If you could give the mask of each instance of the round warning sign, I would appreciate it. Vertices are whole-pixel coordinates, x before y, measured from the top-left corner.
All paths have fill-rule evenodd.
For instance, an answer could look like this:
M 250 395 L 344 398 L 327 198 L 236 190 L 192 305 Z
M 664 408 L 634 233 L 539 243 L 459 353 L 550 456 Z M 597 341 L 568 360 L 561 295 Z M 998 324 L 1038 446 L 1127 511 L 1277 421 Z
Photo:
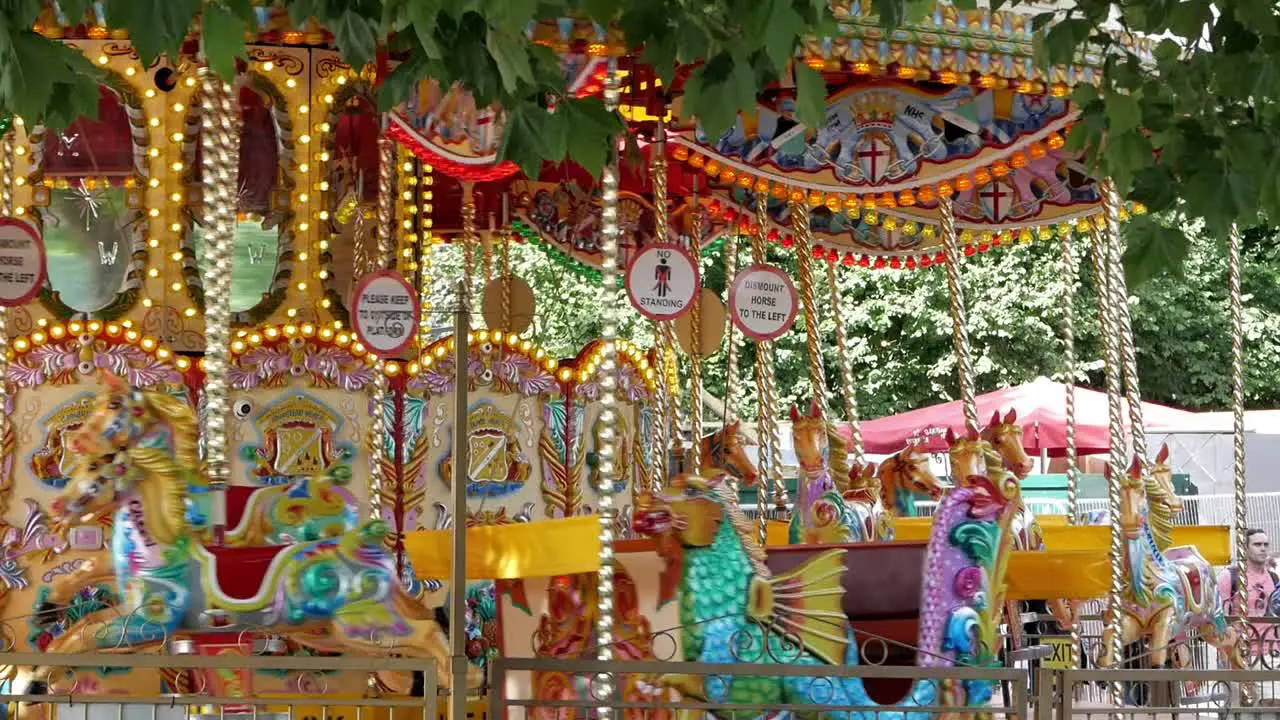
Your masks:
M 656 321 L 670 321 L 689 311 L 700 284 L 699 270 L 696 261 L 685 249 L 673 244 L 654 244 L 646 247 L 633 257 L 626 269 L 625 284 L 630 302 L 645 316 Z
M 755 264 L 741 270 L 735 277 L 729 292 L 729 310 L 733 323 L 747 336 L 758 341 L 769 341 L 781 336 L 790 328 L 797 314 L 797 295 L 792 281 L 781 269 L 765 264 Z
M 11 218 L 0 218 L 0 306 L 11 307 L 22 305 L 37 295 L 46 275 L 46 256 L 42 239 L 35 229 L 27 223 Z
M 398 356 L 406 350 L 412 341 L 419 321 L 420 310 L 417 295 L 412 287 L 398 272 L 384 269 L 365 276 L 358 286 L 354 295 L 351 312 L 354 330 L 360 342 L 371 352 L 385 359 Z

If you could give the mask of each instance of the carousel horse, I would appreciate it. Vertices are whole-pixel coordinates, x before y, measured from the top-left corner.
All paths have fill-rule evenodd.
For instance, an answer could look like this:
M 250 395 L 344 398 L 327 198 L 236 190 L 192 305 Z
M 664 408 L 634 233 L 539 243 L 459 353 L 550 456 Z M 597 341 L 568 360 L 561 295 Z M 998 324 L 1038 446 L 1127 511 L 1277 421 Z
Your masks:
M 98 399 L 96 411 L 71 440 L 76 459 L 70 482 L 51 507 L 51 515 L 64 521 L 114 512 L 111 546 L 116 579 L 123 602 L 120 611 L 92 613 L 49 645 L 46 651 L 62 653 L 148 645 L 172 636 L 177 631 L 242 626 L 284 629 L 314 650 L 377 653 L 393 642 L 398 652 L 431 658 L 447 669 L 447 642 L 431 610 L 410 597 L 399 580 L 394 561 L 383 544 L 389 528 L 376 520 L 340 536 L 287 545 L 246 548 L 207 548 L 189 524 L 184 503 L 187 470 L 177 462 L 169 445 L 170 429 L 157 425 L 137 435 L 128 432 L 135 420 L 164 402 L 161 393 L 113 388 Z
M 1174 488 L 1172 467 L 1168 464 L 1169 451 L 1167 445 L 1162 445 L 1151 468 L 1150 474 L 1145 479 L 1145 488 L 1149 510 L 1148 521 L 1156 547 L 1163 553 L 1173 547 L 1172 533 L 1176 517 L 1185 508 L 1181 499 Z M 1049 610 L 1061 627 L 1069 631 L 1079 621 L 1079 610 L 1084 601 L 1076 600 L 1050 602 Z M 1090 525 L 1110 525 L 1110 513 L 1104 509 L 1089 513 L 1084 523 Z M 1188 667 L 1191 659 L 1186 652 L 1178 652 L 1174 659 L 1176 667 Z M 1178 648 L 1183 651 L 1187 648 Z
M 1168 461 L 1169 453 L 1167 445 L 1162 445 L 1150 469 L 1150 474 L 1145 479 L 1145 489 L 1150 510 L 1149 519 L 1157 548 L 1163 551 L 1172 547 L 1172 531 L 1177 515 L 1183 511 L 1184 505 L 1174 486 L 1172 469 Z M 1103 509 L 1088 514 L 1085 524 L 1094 525 L 1110 525 L 1110 511 Z
M 1016 424 L 1016 412 L 1012 410 L 1002 419 L 997 410 L 988 426 L 979 433 L 971 431 L 961 438 L 948 428 L 946 435 L 953 477 L 966 477 L 972 475 L 983 475 L 999 470 L 1012 475 L 1016 481 L 1021 481 L 1029 472 L 1033 464 L 1022 446 L 1022 427 Z M 1012 539 L 1016 550 L 1045 550 L 1043 534 L 1025 503 L 1020 503 L 1013 516 Z M 1075 605 L 1064 599 L 1047 599 L 1045 608 L 1065 627 L 1071 627 L 1067 622 L 1073 615 Z M 1015 646 L 1022 644 L 1022 627 L 1013 620 L 1020 614 L 1017 602 L 1010 602 L 1005 609 Z
M 700 460 L 702 471 L 717 473 L 723 472 L 734 476 L 741 481 L 743 487 L 753 487 L 759 480 L 758 470 L 747 455 L 741 436 L 740 422 L 735 422 L 725 425 L 722 429 L 702 438 L 699 444 Z
M 93 415 L 85 424 L 110 435 L 109 441 L 119 446 L 129 446 L 144 438 L 153 448 L 162 450 L 175 461 L 187 491 L 182 494 L 186 522 L 203 543 L 212 540 L 211 507 L 213 496 L 208 480 L 198 472 L 197 421 L 193 408 L 177 397 L 163 393 L 142 394 L 131 390 L 116 376 L 108 373 L 102 376 L 106 392 L 98 398 Z M 271 546 L 338 536 L 356 527 L 356 515 L 345 494 L 336 487 L 346 479 L 306 478 L 283 485 L 255 488 L 232 486 L 226 492 L 238 512 L 228 519 L 234 522 L 225 530 L 223 542 L 227 547 Z M 92 559 L 78 565 L 60 586 L 58 598 L 114 576 L 115 568 Z M 75 518 L 77 523 L 87 518 Z
M 659 685 L 677 690 L 686 700 L 754 705 L 795 704 L 877 707 L 859 678 L 823 677 L 822 666 L 859 665 L 860 648 L 843 608 L 843 596 L 849 584 L 846 549 L 816 550 L 814 556 L 794 569 L 777 574 L 769 568 L 764 550 L 753 540 L 753 530 L 723 476 L 678 475 L 663 495 L 645 494 L 637 498 L 636 530 L 680 546 L 680 551 L 666 558 L 679 577 L 683 661 L 721 664 L 756 663 L 815 667 L 813 675 L 776 677 L 725 674 L 711 677 L 671 674 L 659 677 Z M 920 643 L 922 664 L 937 666 L 985 666 L 993 663 L 994 624 L 989 603 L 1000 601 L 1009 546 L 1008 529 L 1017 495 L 1017 482 L 968 478 L 942 500 L 927 553 L 927 566 L 938 570 L 927 575 L 921 598 Z M 923 720 L 929 713 L 911 709 L 929 705 L 982 706 L 991 699 L 991 684 L 983 681 L 916 681 L 902 702 L 869 711 L 824 711 L 823 715 L 842 720 Z
M 1225 653 L 1232 668 L 1243 669 L 1246 665 L 1237 630 L 1229 624 L 1213 570 L 1193 545 L 1160 549 L 1146 490 L 1153 482 L 1144 479 L 1141 461 L 1135 458 L 1127 474 L 1121 481 L 1119 525 L 1123 536 L 1123 563 L 1126 579 L 1121 611 L 1120 643 L 1126 645 L 1146 636 L 1149 642 L 1151 660 L 1153 667 L 1165 667 L 1172 644 L 1179 634 L 1196 629 L 1208 643 Z M 1110 648 L 1115 627 L 1104 629 L 1102 649 L 1097 660 L 1100 667 L 1108 667 L 1110 660 L 1106 648 Z
M 230 514 L 222 543 L 229 546 L 277 545 L 336 536 L 353 529 L 358 521 L 347 493 L 338 488 L 350 479 L 339 471 L 334 478 L 304 478 L 285 484 L 262 487 L 229 486 L 225 493 Z M 172 456 L 184 472 L 187 489 L 184 499 L 187 522 L 207 543 L 212 537 L 211 512 L 213 496 L 208 479 L 198 472 L 197 419 L 194 410 L 179 398 L 170 395 L 152 394 L 148 402 L 140 402 L 117 376 L 108 373 L 101 376 L 107 392 L 94 412 L 114 415 L 119 422 L 104 427 L 117 445 L 132 444 L 137 438 L 148 437 Z M 111 403 L 119 403 L 119 408 L 113 409 Z M 127 407 L 128 412 L 117 412 Z
M 812 403 L 808 416 L 801 416 L 797 408 L 791 408 L 793 441 L 801 472 L 789 533 L 789 542 L 793 544 L 836 544 L 891 540 L 893 536 L 892 520 L 895 514 L 908 515 L 913 511 L 912 493 L 922 493 L 936 500 L 942 493 L 942 486 L 929 467 L 928 456 L 911 446 L 875 467 L 869 464 L 856 468 L 850 468 L 846 441 L 833 424 L 824 419 L 816 403 Z

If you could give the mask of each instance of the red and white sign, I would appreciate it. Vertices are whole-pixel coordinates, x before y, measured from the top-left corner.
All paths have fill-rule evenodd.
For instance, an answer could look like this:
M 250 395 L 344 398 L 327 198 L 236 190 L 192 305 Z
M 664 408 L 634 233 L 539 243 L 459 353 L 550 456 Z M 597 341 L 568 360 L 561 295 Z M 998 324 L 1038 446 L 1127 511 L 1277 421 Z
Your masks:
M 41 236 L 30 224 L 13 218 L 0 218 L 0 306 L 11 307 L 23 305 L 37 295 L 46 277 L 46 254 Z
M 420 309 L 417 294 L 409 283 L 396 271 L 383 270 L 366 275 L 359 284 L 353 297 L 351 314 L 353 326 L 358 339 L 369 351 L 384 359 L 400 356 L 412 342 L 419 323 Z
M 729 289 L 729 310 L 732 321 L 746 336 L 758 341 L 770 341 L 787 332 L 794 322 L 797 312 L 797 295 L 792 281 L 781 269 L 765 264 L 755 264 L 745 268 L 736 275 Z
M 700 286 L 700 277 L 698 264 L 690 253 L 678 245 L 665 243 L 646 246 L 633 257 L 626 268 L 625 285 L 631 304 L 645 316 L 656 321 L 668 321 L 676 319 L 689 311 Z

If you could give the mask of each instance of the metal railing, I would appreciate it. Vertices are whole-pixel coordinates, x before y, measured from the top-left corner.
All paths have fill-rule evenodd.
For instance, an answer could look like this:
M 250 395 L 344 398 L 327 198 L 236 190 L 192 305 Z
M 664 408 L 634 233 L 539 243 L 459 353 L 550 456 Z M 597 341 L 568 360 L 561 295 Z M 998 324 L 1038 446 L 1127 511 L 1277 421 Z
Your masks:
M 0 710 L 6 720 L 220 720 L 228 718 L 263 720 L 437 720 L 437 674 L 433 660 L 392 658 L 226 655 L 0 653 L 0 668 L 5 668 L 0 686 Z M 328 678 L 334 673 L 352 673 L 361 678 L 387 673 L 422 674 L 422 697 L 373 692 L 371 683 L 359 682 L 367 690 L 359 695 L 330 693 Z M 211 674 L 224 678 L 243 672 L 285 674 L 290 692 L 265 693 L 220 691 L 208 680 Z M 140 671 L 146 673 L 134 683 L 115 683 L 112 690 L 102 690 L 97 679 L 111 672 Z M 146 671 L 162 671 L 183 676 L 183 682 L 165 682 L 167 692 L 161 692 L 160 676 Z M 155 693 L 138 692 L 149 686 L 155 688 Z
M 492 665 L 491 688 L 483 706 L 471 705 L 470 720 L 586 720 L 597 708 L 608 707 L 622 720 L 829 718 L 839 720 L 950 720 L 978 717 L 1005 720 L 1072 720 L 1098 717 L 1194 719 L 1280 715 L 1280 700 L 1261 691 L 1280 682 L 1280 672 L 1269 670 L 1228 671 L 1199 668 L 1176 670 L 1120 669 L 939 668 L 908 666 L 639 661 L 606 663 L 538 658 L 497 658 Z M 251 693 L 228 696 L 208 691 L 116 695 L 77 691 L 77 686 L 47 682 L 48 693 L 10 687 L 3 694 L 6 720 L 432 720 L 441 719 L 433 663 L 389 658 L 218 656 L 118 654 L 63 655 L 12 653 L 0 655 L 0 663 L 12 669 L 39 667 L 46 677 L 65 674 L 95 676 L 107 669 L 319 674 L 327 672 L 421 672 L 425 679 L 422 698 L 368 693 L 361 697 L 340 697 L 327 692 L 321 683 L 297 683 L 298 691 L 272 696 Z M 971 700 L 993 690 L 989 700 L 976 707 L 948 705 L 945 691 L 963 688 Z M 1121 690 L 1118 705 L 1107 690 L 1115 684 Z
M 722 664 L 648 661 L 606 663 L 535 658 L 498 658 L 492 666 L 492 692 L 489 696 L 489 718 L 515 720 L 575 720 L 590 717 L 590 711 L 602 706 L 614 708 L 618 717 L 633 720 L 663 720 L 676 717 L 759 718 L 789 713 L 799 717 L 861 718 L 900 717 L 952 716 L 974 710 L 970 707 L 944 705 L 941 690 L 945 684 L 959 683 L 971 688 L 978 680 L 993 686 L 1006 682 L 1015 689 L 1008 705 L 984 704 L 983 711 L 993 718 L 1025 718 L 1029 703 L 1026 671 L 997 668 L 951 668 L 743 663 Z M 896 706 L 909 698 L 911 707 Z M 685 687 L 683 696 L 671 687 Z

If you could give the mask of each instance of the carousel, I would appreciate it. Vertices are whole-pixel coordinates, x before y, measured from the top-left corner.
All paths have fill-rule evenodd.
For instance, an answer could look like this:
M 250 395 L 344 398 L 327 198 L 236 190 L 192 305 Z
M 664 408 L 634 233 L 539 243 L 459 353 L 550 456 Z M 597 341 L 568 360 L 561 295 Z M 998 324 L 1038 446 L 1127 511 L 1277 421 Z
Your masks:
M 1029 651 L 1018 637 L 1022 602 L 1046 601 L 1066 634 L 1077 633 L 1080 602 L 1107 600 L 1105 648 L 1086 658 L 1071 641 L 1071 666 L 1119 664 L 1122 645 L 1146 638 L 1157 668 L 1192 634 L 1209 641 L 1238 669 L 1247 663 L 1211 568 L 1234 560 L 1228 528 L 1172 529 L 1179 503 L 1165 458 L 1147 446 L 1121 257 L 1128 204 L 1065 147 L 1074 86 L 1097 82 L 1102 57 L 1046 69 L 1034 63 L 1029 16 L 940 5 L 929 18 L 884 36 L 876 18 L 838 9 L 841 35 L 809 40 L 795 61 L 820 71 L 828 89 L 824 124 L 808 128 L 796 119 L 794 88 L 770 88 L 725 134 L 710 136 L 682 110 L 683 76 L 664 86 L 616 30 L 569 19 L 530 27 L 531 39 L 557 51 L 569 90 L 621 114 L 644 162 L 610 161 L 598 181 L 570 162 L 529 177 L 500 157 L 504 112 L 423 77 L 406 103 L 380 113 L 375 94 L 394 56 L 362 69 L 345 64 L 328 31 L 267 10 L 233 81 L 204 68 L 196 48 L 145 67 L 127 38 L 93 14 L 69 19 L 51 5 L 35 29 L 82 53 L 106 73 L 97 114 L 57 132 L 15 116 L 0 148 L 0 259 L 31 272 L 0 275 L 2 606 L 13 713 L 46 718 L 61 696 L 167 697 L 187 706 L 238 697 L 223 713 L 252 714 L 269 701 L 327 693 L 369 710 L 378 698 L 449 690 L 454 710 L 559 717 L 816 712 L 842 717 L 991 713 L 1003 684 L 1008 712 L 1025 712 Z M 1033 469 L 1015 407 L 979 417 L 964 308 L 964 264 L 1030 242 L 1058 244 L 1070 307 L 1082 265 L 1100 289 L 1096 319 L 1105 341 L 1110 529 L 1086 526 L 1078 509 L 1072 390 L 1066 391 L 1069 514 L 1035 518 L 1022 502 L 1019 483 Z M 858 388 L 840 315 L 842 278 L 877 272 L 931 272 L 948 287 L 962 422 L 942 435 L 871 463 L 859 431 Z M 569 357 L 544 349 L 533 329 L 540 302 L 510 261 L 518 244 L 598 282 L 601 334 Z M 772 343 L 796 327 L 804 333 L 812 401 L 803 407 L 779 407 Z M 1231 240 L 1238 503 L 1244 508 L 1239 237 Z M 724 423 L 706 432 L 704 365 L 725 363 Z M 789 491 L 778 428 L 788 418 L 799 468 Z M 260 656 L 308 659 L 306 671 L 244 669 Z M 625 312 L 646 317 L 653 342 L 617 336 Z M 1074 316 L 1063 316 L 1064 376 L 1075 377 Z M 826 367 L 819 321 L 835 320 L 835 368 Z M 950 454 L 950 479 L 931 472 L 928 444 Z M 734 409 L 747 391 L 761 398 L 754 423 Z M 52 654 L 115 659 L 53 668 Z M 731 279 L 721 290 L 701 282 L 713 262 Z M 188 657 L 219 657 L 229 664 L 193 666 Z M 930 518 L 915 511 L 922 498 L 939 503 Z

